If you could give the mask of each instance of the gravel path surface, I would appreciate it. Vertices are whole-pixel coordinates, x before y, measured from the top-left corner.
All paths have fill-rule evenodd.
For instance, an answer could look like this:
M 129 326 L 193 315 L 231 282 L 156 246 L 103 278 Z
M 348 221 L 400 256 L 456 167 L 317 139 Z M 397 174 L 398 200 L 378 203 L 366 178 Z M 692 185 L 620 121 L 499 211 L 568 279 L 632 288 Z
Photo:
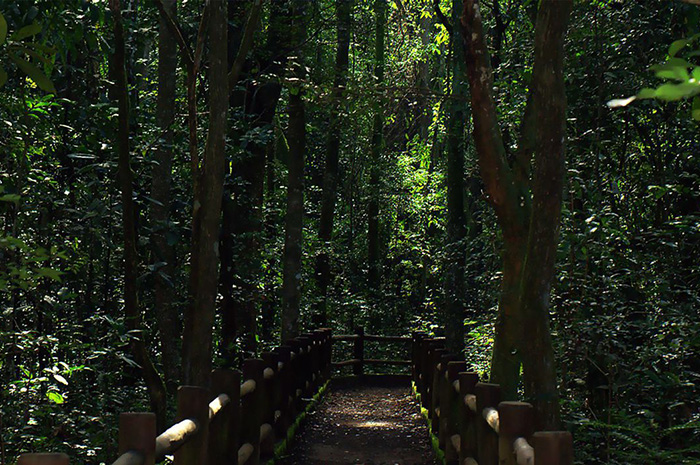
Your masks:
M 421 416 L 419 407 L 412 397 L 408 388 L 362 387 L 331 391 L 306 419 L 289 454 L 278 463 L 285 465 L 339 465 L 344 464 L 387 465 L 436 465 L 426 425 Z

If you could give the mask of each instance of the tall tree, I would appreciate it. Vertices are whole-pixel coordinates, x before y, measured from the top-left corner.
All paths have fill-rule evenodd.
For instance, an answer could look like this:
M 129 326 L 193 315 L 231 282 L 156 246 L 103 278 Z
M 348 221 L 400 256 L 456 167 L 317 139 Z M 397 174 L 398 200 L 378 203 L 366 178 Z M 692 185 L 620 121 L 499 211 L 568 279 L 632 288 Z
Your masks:
M 280 80 L 290 47 L 286 35 L 287 22 L 290 14 L 290 0 L 271 3 L 266 42 L 255 54 L 254 61 L 260 68 L 259 73 L 248 75 L 260 79 L 247 79 L 244 90 L 233 94 L 233 104 L 242 107 L 249 130 L 261 136 L 251 138 L 241 152 L 234 157 L 231 167 L 232 187 L 224 202 L 223 217 L 221 284 L 222 302 L 222 327 L 224 357 L 232 362 L 237 351 L 235 341 L 239 338 L 243 340 L 242 352 L 253 355 L 257 349 L 256 337 L 259 296 L 258 286 L 261 269 L 261 244 L 263 221 L 262 209 L 264 192 L 265 166 L 268 142 L 273 136 L 272 124 L 281 92 Z
M 493 381 L 501 384 L 506 398 L 515 398 L 521 363 L 524 371 L 525 393 L 539 413 L 540 428 L 557 428 L 559 421 L 559 412 L 555 365 L 548 320 L 549 297 L 558 237 L 564 171 L 565 99 L 563 79 L 564 38 L 572 0 L 543 0 L 539 6 L 535 28 L 535 47 L 532 83 L 523 119 L 518 150 L 511 165 L 500 130 L 493 92 L 493 73 L 488 54 L 479 3 L 475 0 L 464 0 L 462 31 L 467 52 L 467 74 L 470 86 L 476 148 L 489 202 L 495 210 L 503 236 L 503 277 L 491 372 Z
M 283 270 L 281 336 L 283 342 L 297 336 L 299 332 L 299 316 L 301 297 L 303 223 L 304 211 L 304 159 L 306 147 L 306 130 L 305 107 L 303 93 L 303 83 L 305 76 L 301 46 L 305 37 L 305 0 L 294 0 L 292 4 L 294 8 L 290 28 L 290 38 L 297 47 L 298 55 L 294 57 L 292 65 L 294 74 L 289 91 L 289 120 L 287 134 L 289 145 L 288 161 L 287 206 L 285 221 L 285 239 L 283 255 Z
M 328 288 L 332 279 L 330 260 L 331 240 L 333 231 L 336 201 L 337 197 L 340 144 L 342 134 L 341 117 L 341 109 L 348 76 L 351 17 L 354 0 L 336 0 L 336 17 L 337 41 L 333 95 L 326 148 L 326 156 L 323 183 L 321 214 L 319 225 L 319 238 L 322 243 L 322 249 L 317 257 L 316 272 L 319 287 L 320 301 L 315 317 L 315 324 L 322 326 L 327 325 L 328 311 Z
M 152 171 L 151 196 L 154 201 L 150 203 L 152 226 L 152 252 L 155 270 L 154 286 L 155 310 L 161 346 L 163 371 L 167 388 L 170 393 L 174 394 L 180 378 L 179 367 L 179 355 L 180 323 L 177 309 L 172 303 L 177 294 L 173 281 L 175 254 L 174 247 L 168 239 L 168 234 L 170 227 L 171 184 L 173 155 L 173 131 L 175 116 L 177 42 L 167 23 L 167 18 L 162 13 L 159 17 L 158 61 L 158 87 L 156 107 L 156 119 L 160 136 L 155 152 Z M 176 0 L 163 0 L 163 7 L 172 17 L 176 17 Z
M 370 197 L 368 207 L 368 265 L 369 269 L 368 280 L 369 289 L 380 289 L 381 273 L 379 225 L 380 195 L 380 166 L 384 144 L 384 117 L 383 92 L 381 88 L 384 80 L 385 42 L 385 32 L 387 8 L 386 0 L 375 0 L 374 4 L 375 22 L 375 46 L 373 80 L 377 91 L 374 97 L 372 134 L 371 143 L 370 192 Z
M 183 365 L 185 382 L 204 386 L 208 385 L 212 362 L 212 334 L 218 281 L 210 278 L 217 275 L 219 260 L 218 251 L 225 162 L 226 135 L 229 91 L 227 49 L 227 1 L 213 1 L 207 4 L 211 10 L 208 21 L 209 49 L 209 127 L 203 159 L 200 166 L 194 166 L 194 173 L 193 232 L 190 279 L 190 294 L 191 302 L 186 309 L 183 336 Z
M 445 283 L 445 322 L 446 340 L 448 348 L 455 353 L 461 353 L 464 348 L 464 299 L 466 291 L 465 286 L 465 241 L 467 230 L 464 199 L 464 160 L 466 147 L 465 138 L 465 124 L 470 116 L 467 104 L 468 87 L 465 81 L 466 67 L 463 42 L 460 28 L 451 26 L 458 24 L 463 5 L 461 0 L 453 0 L 451 8 L 451 20 L 448 24 L 450 32 L 450 45 L 452 57 L 452 74 L 450 100 L 448 104 L 447 143 L 447 237 L 446 249 L 447 265 Z
M 124 279 L 124 306 L 126 326 L 134 335 L 130 345 L 131 351 L 136 361 L 141 367 L 149 396 L 151 408 L 156 415 L 159 427 L 165 424 L 166 394 L 165 387 L 151 360 L 143 337 L 141 312 L 139 308 L 137 283 L 138 273 L 138 265 L 136 219 L 136 211 L 133 195 L 133 172 L 131 168 L 129 141 L 129 98 L 126 69 L 125 37 L 120 0 L 109 0 L 114 22 L 114 51 L 111 62 L 115 91 L 118 102 L 118 122 L 117 139 L 118 165 L 118 179 L 120 187 L 123 219 L 122 226 L 124 244 L 123 251 Z

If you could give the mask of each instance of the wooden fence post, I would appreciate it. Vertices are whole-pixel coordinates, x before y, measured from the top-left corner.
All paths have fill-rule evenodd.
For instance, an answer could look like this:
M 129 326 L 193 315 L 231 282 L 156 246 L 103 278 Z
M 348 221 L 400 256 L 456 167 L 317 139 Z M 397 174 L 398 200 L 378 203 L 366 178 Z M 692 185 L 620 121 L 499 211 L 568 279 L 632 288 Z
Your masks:
M 125 453 L 131 451 L 136 452 L 144 458 L 143 465 L 154 465 L 155 461 L 155 439 L 157 435 L 156 430 L 156 417 L 154 413 L 141 412 L 136 413 L 121 413 L 119 419 L 119 452 L 120 456 Z
M 455 448 L 452 442 L 452 437 L 459 434 L 459 413 L 461 412 L 459 404 L 460 395 L 453 384 L 459 380 L 459 373 L 466 369 L 466 362 L 462 361 L 447 361 L 446 378 L 444 384 L 444 391 L 445 407 L 441 409 L 440 424 L 440 436 L 444 437 L 445 451 L 445 460 L 448 465 L 455 465 L 459 463 L 459 450 Z M 461 436 L 460 438 L 459 448 L 461 449 Z
M 435 410 L 439 405 L 439 396 L 440 392 L 438 388 L 439 386 L 439 366 L 442 355 L 447 354 L 447 349 L 441 347 L 439 348 L 434 348 L 430 354 L 430 365 L 431 369 L 430 384 L 428 390 L 429 407 L 428 408 L 432 426 L 431 428 L 433 433 L 437 431 L 436 426 L 436 414 Z
M 573 442 L 571 433 L 567 431 L 551 431 L 547 432 L 535 432 L 532 437 L 533 446 L 535 453 L 535 465 L 573 465 Z
M 261 455 L 265 457 L 272 457 L 274 454 L 274 445 L 276 441 L 275 433 L 276 419 L 281 416 L 280 395 L 280 373 L 278 369 L 279 355 L 273 352 L 264 352 L 261 355 L 265 363 L 265 370 L 273 375 L 270 379 L 264 376 L 265 393 L 267 398 L 266 409 L 263 413 L 262 423 L 270 425 L 270 431 L 264 441 L 261 442 Z
M 534 431 L 533 407 L 530 403 L 505 401 L 499 403 L 498 407 L 499 417 L 499 465 L 517 465 L 513 447 L 514 440 L 521 437 L 529 440 Z
M 283 365 L 279 373 L 280 407 L 281 415 L 276 427 L 276 432 L 279 437 L 285 437 L 287 429 L 290 427 L 292 422 L 295 417 L 293 397 L 291 392 L 294 388 L 293 373 L 291 359 L 292 347 L 285 345 L 275 349 L 279 357 L 279 362 Z
M 353 366 L 353 374 L 361 378 L 364 374 L 364 327 L 358 327 L 355 329 L 357 337 L 354 342 L 353 353 L 353 358 L 360 361 Z
M 174 465 L 198 465 L 207 463 L 207 452 L 209 421 L 209 407 L 210 397 L 209 390 L 205 388 L 197 386 L 179 386 L 177 394 L 177 422 L 190 418 L 195 420 L 197 424 L 197 434 L 181 446 L 174 454 Z
M 463 464 L 467 458 L 476 458 L 478 454 L 477 447 L 477 440 L 476 425 L 478 417 L 466 403 L 467 396 L 475 394 L 475 387 L 479 381 L 478 373 L 470 372 L 459 373 L 460 391 L 459 407 L 461 412 L 460 417 L 460 434 L 461 438 L 460 459 L 460 464 Z
M 58 453 L 28 453 L 20 455 L 17 461 L 17 465 L 69 465 L 69 458 L 66 454 Z
M 435 416 L 435 421 L 433 424 L 433 430 L 437 435 L 438 439 L 438 443 L 443 450 L 447 450 L 445 425 L 447 425 L 447 418 L 450 413 L 450 403 L 452 388 L 451 385 L 447 391 L 449 384 L 447 380 L 447 364 L 459 360 L 459 355 L 455 354 L 443 354 L 440 356 L 439 371 L 439 375 L 437 379 L 436 389 L 437 401 L 435 404 L 440 414 Z
M 252 447 L 252 453 L 245 465 L 259 465 L 260 461 L 260 428 L 262 424 L 262 416 L 264 409 L 265 396 L 263 382 L 264 361 L 259 359 L 246 359 L 243 363 L 243 375 L 244 383 L 251 379 L 255 384 L 255 388 L 251 393 L 242 397 L 241 408 L 241 419 L 240 440 L 241 444 L 250 444 Z
M 412 379 L 415 385 L 416 392 L 420 392 L 420 382 L 421 354 L 421 347 L 422 341 L 427 335 L 422 332 L 412 332 L 412 342 L 411 346 L 412 350 L 411 356 L 412 366 Z
M 228 465 L 231 457 L 236 457 L 238 450 L 238 428 L 240 416 L 240 394 L 241 374 L 238 370 L 216 369 L 212 371 L 211 380 L 213 395 L 225 394 L 229 397 L 229 402 L 210 423 L 208 454 L 209 465 Z
M 496 408 L 500 401 L 501 394 L 499 385 L 487 383 L 477 383 L 475 387 L 476 402 L 477 406 L 476 419 L 477 428 L 478 456 L 475 460 L 481 465 L 497 465 L 499 460 L 498 455 L 498 435 L 485 420 L 483 416 L 483 410 L 488 407 L 492 408 Z

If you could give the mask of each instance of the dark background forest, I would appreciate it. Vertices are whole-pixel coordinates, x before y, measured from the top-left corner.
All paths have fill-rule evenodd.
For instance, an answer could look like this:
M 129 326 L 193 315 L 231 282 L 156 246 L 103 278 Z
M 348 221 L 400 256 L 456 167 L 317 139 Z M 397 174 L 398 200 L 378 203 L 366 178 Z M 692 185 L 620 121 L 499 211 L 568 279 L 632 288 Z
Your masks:
M 119 411 L 154 409 L 165 422 L 177 384 L 201 380 L 212 366 L 237 366 L 244 359 L 310 328 L 331 327 L 337 334 L 363 327 L 370 334 L 405 335 L 417 330 L 447 332 L 448 341 L 488 379 L 511 238 L 485 174 L 475 106 L 479 46 L 459 0 L 0 0 L 0 463 L 13 463 L 17 453 L 38 450 L 71 451 L 81 462 L 107 463 L 116 456 L 116 420 Z M 557 12 L 556 1 L 482 0 L 480 18 L 493 72 L 493 99 L 502 155 L 524 187 L 530 185 L 535 200 L 544 181 L 528 171 L 518 174 L 520 154 L 528 143 L 528 128 L 538 134 L 557 129 L 546 118 L 528 118 L 529 100 L 549 98 L 551 107 L 567 110 L 560 211 L 540 210 L 553 236 L 552 277 L 539 295 L 543 328 L 550 328 L 556 376 L 546 375 L 558 394 L 562 425 L 574 433 L 577 463 L 696 464 L 700 460 L 700 6 L 695 1 L 584 0 L 573 2 L 563 43 L 565 54 L 561 86 L 538 86 L 537 51 L 554 51 L 536 40 L 547 23 L 541 10 Z M 527 343 L 512 350 L 519 360 L 512 391 L 528 391 Z M 518 198 L 532 210 L 533 228 L 540 204 L 530 205 L 530 186 Z M 523 363 L 526 387 L 516 379 Z

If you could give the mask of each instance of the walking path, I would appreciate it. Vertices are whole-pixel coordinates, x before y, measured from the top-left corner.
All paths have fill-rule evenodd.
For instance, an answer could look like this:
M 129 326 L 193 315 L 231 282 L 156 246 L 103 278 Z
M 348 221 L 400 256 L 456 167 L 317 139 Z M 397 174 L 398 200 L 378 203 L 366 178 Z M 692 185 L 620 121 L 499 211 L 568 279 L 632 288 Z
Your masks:
M 348 465 L 353 464 L 376 465 L 437 465 L 431 446 L 427 426 L 421 416 L 419 408 L 407 387 L 361 387 L 332 390 L 306 419 L 289 454 L 276 463 L 284 465 Z

